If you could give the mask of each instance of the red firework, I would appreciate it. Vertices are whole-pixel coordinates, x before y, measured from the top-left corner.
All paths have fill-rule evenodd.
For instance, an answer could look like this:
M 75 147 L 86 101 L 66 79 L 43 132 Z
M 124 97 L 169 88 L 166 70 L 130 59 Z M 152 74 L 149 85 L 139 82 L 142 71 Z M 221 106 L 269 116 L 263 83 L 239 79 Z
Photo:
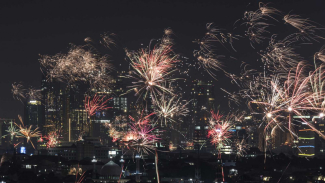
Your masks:
M 144 125 L 149 123 L 150 121 L 150 117 L 156 113 L 152 113 L 148 115 L 143 117 L 143 115 L 144 111 L 142 111 L 140 116 L 137 120 L 131 116 L 129 116 L 129 118 L 134 124 L 139 125 Z
M 101 97 L 96 94 L 92 99 L 88 96 L 85 97 L 85 102 L 84 106 L 86 111 L 87 111 L 88 117 L 89 118 L 94 115 L 98 111 L 102 111 L 113 107 L 107 107 L 107 102 L 113 98 L 110 98 L 106 100 L 105 99 L 106 96 Z
M 219 110 L 216 114 L 212 110 L 211 113 L 212 117 L 210 119 L 210 129 L 208 132 L 208 138 L 211 138 L 211 143 L 217 146 L 222 146 L 229 142 L 230 141 L 229 138 L 231 137 L 232 133 L 230 130 L 231 129 L 231 125 L 229 120 L 231 116 L 228 115 L 223 121 L 222 118 L 223 116 L 219 114 Z
M 59 140 L 60 136 L 60 132 L 58 132 L 52 131 L 51 133 L 50 131 L 48 135 L 43 137 L 47 142 L 46 144 L 47 148 L 56 147 L 58 143 L 59 145 L 60 141 Z

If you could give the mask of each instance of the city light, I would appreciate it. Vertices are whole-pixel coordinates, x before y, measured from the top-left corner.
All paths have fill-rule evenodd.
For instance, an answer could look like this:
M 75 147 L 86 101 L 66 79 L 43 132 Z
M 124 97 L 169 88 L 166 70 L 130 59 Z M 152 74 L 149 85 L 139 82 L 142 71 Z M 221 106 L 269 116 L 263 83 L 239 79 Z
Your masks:
M 154 0 L 144 3 L 89 3 L 85 6 L 81 3 L 71 3 L 68 8 L 51 12 L 48 7 L 57 10 L 61 3 L 44 4 L 32 3 L 7 5 L 2 9 L 6 17 L 3 42 L 16 44 L 4 44 L 3 60 L 9 62 L 1 65 L 3 73 L 2 82 L 11 84 L 2 87 L 4 100 L 11 91 L 10 97 L 20 101 L 2 100 L 2 113 L 14 119 L 0 119 L 1 169 L 10 169 L 8 177 L 0 177 L 7 181 L 11 175 L 24 175 L 26 169 L 38 173 L 34 175 L 46 179 L 45 172 L 61 177 L 54 181 L 70 180 L 79 183 L 86 181 L 119 182 L 171 182 L 175 181 L 208 182 L 274 181 L 288 181 L 301 180 L 312 181 L 325 179 L 322 174 L 311 170 L 322 169 L 325 141 L 325 112 L 325 45 L 321 45 L 325 40 L 324 21 L 318 12 L 323 11 L 319 3 L 301 2 L 293 6 L 292 2 L 254 3 L 237 2 L 196 2 L 158 3 Z M 22 111 L 23 116 L 18 115 L 19 121 L 9 116 Z M 318 158 L 319 163 L 307 163 L 311 158 Z M 297 7 L 299 10 L 287 11 L 287 7 Z M 29 83 L 39 83 L 39 87 L 30 86 Z M 42 165 L 42 158 L 46 159 L 48 165 Z M 103 30 L 97 30 L 104 27 L 117 31 Z M 175 26 L 175 33 L 171 28 L 162 26 Z M 161 26 L 161 35 L 155 30 Z M 313 18 L 322 22 L 314 22 L 307 14 Z M 61 17 L 54 19 L 59 11 Z M 31 16 L 27 11 L 36 12 Z M 85 38 L 80 35 L 92 35 Z M 292 156 L 297 161 L 292 163 Z M 149 15 L 150 20 L 143 15 Z M 15 167 L 20 167 L 18 173 Z

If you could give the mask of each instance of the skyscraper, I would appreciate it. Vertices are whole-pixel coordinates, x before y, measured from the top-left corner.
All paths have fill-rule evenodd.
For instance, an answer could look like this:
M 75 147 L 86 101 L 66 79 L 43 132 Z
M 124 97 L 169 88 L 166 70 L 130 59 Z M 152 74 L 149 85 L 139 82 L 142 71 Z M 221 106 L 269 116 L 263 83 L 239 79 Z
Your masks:
M 298 147 L 297 152 L 299 157 L 308 157 L 310 158 L 315 157 L 316 151 L 316 141 L 317 135 L 314 130 L 310 129 L 310 127 L 306 124 L 309 123 L 314 123 L 313 121 L 309 121 L 311 120 L 311 116 L 307 115 L 303 116 L 293 116 L 294 122 L 297 126 L 297 129 L 296 129 L 298 137 Z M 303 119 L 305 120 L 300 120 Z
M 66 86 L 63 84 L 59 82 L 55 81 L 49 81 L 44 78 L 43 77 L 42 84 L 42 93 L 43 97 L 44 113 L 44 127 L 42 131 L 43 135 L 55 129 L 60 129 L 63 127 L 67 126 L 67 109 L 66 105 L 67 103 L 66 90 Z
M 26 103 L 24 113 L 24 124 L 27 125 L 31 125 L 36 126 L 40 128 L 44 125 L 44 119 L 43 106 L 40 100 L 30 99 L 26 101 Z
M 206 147 L 206 143 L 207 139 L 208 127 L 208 123 L 210 116 L 210 111 L 215 109 L 215 105 L 214 86 L 211 81 L 204 82 L 199 80 L 195 80 L 192 82 L 192 86 L 191 93 L 193 102 L 191 103 L 191 107 L 190 109 L 192 117 L 192 123 L 190 129 L 194 132 L 192 137 L 193 141 L 195 147 L 199 147 L 203 146 Z

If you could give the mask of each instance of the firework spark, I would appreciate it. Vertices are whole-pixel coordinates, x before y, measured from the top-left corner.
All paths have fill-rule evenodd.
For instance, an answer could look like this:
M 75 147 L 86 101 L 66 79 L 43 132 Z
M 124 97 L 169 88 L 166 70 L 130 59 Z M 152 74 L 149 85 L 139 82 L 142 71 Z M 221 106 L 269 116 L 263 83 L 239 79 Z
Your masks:
M 319 60 L 323 62 L 325 62 L 325 45 L 323 46 L 322 46 L 320 50 L 318 51 L 320 52 L 316 52 L 314 56 L 315 61 L 316 60 Z
M 31 87 L 27 89 L 25 89 L 23 85 L 20 83 L 16 83 L 16 82 L 12 84 L 12 91 L 11 89 L 14 98 L 17 100 L 21 101 L 25 99 L 34 100 L 41 100 L 42 98 L 41 91 L 42 90 Z
M 113 107 L 107 107 L 107 102 L 113 98 L 110 98 L 106 100 L 105 99 L 106 96 L 103 96 L 101 97 L 96 94 L 91 100 L 91 98 L 90 96 L 86 96 L 84 106 L 89 118 L 94 115 L 95 115 L 96 112 L 102 111 L 108 109 Z
M 127 132 L 125 136 L 123 137 L 122 141 L 127 147 L 129 149 L 139 153 L 139 154 L 143 154 L 143 153 L 147 154 L 152 153 L 155 149 L 155 145 L 157 141 L 158 143 L 159 138 L 153 133 L 154 128 L 150 125 L 148 124 L 144 125 L 140 125 L 132 124 L 130 126 L 131 131 Z
M 19 129 L 19 133 L 21 133 L 17 137 L 21 138 L 25 138 L 27 139 L 27 143 L 29 143 L 29 141 L 35 150 L 35 147 L 32 141 L 31 142 L 31 138 L 36 137 L 40 137 L 41 135 L 40 131 L 38 131 L 38 127 L 33 130 L 32 129 L 32 125 L 28 126 L 25 126 L 22 119 L 20 115 L 18 115 L 19 121 L 20 119 L 21 124 L 19 125 L 15 123 L 16 125 Z
M 162 93 L 162 92 L 171 93 L 171 92 L 164 84 L 171 81 L 176 80 L 171 77 L 171 73 L 175 71 L 174 67 L 174 63 L 178 62 L 175 56 L 171 56 L 171 46 L 166 46 L 160 47 L 156 46 L 153 50 L 142 50 L 138 52 L 132 54 L 128 54 L 131 62 L 131 66 L 135 70 L 131 71 L 130 78 L 137 80 L 133 82 L 132 81 L 133 85 L 128 92 L 133 90 L 136 91 L 136 95 L 142 96 L 142 94 L 145 99 L 149 94 L 152 96 L 158 95 Z
M 11 92 L 12 92 L 14 99 L 21 101 L 26 98 L 25 95 L 25 90 L 22 84 L 18 83 L 13 83 L 12 86 Z
M 308 75 L 306 73 L 306 68 L 307 66 L 300 62 L 296 68 L 295 72 L 290 71 L 286 80 L 282 87 L 279 82 L 271 82 L 271 90 L 273 94 L 268 97 L 266 101 L 253 101 L 252 103 L 258 104 L 265 112 L 265 117 L 271 119 L 267 124 L 273 123 L 277 123 L 280 117 L 284 118 L 283 112 L 284 113 L 289 115 L 287 121 L 288 125 L 288 129 L 292 135 L 296 136 L 292 128 L 292 115 L 303 116 L 302 114 L 307 111 L 316 112 L 322 112 L 323 108 L 321 107 L 325 97 L 323 92 L 319 93 L 312 90 L 312 87 L 310 87 L 310 82 L 315 76 L 320 68 L 316 69 L 316 71 L 312 72 Z M 309 122 L 308 122 L 303 118 L 300 119 L 322 137 L 325 138 L 324 134 L 319 131 Z
M 46 144 L 47 148 L 49 148 L 56 147 L 60 142 L 59 140 L 60 136 L 60 132 L 52 131 L 53 132 L 49 132 L 48 135 L 43 137 L 47 142 Z
M 155 109 L 155 113 L 162 124 L 164 123 L 166 126 L 168 122 L 176 122 L 178 117 L 182 116 L 186 116 L 189 111 L 188 110 L 186 106 L 189 102 L 187 102 L 184 104 L 182 104 L 179 97 L 175 95 L 170 98 L 165 93 L 158 99 L 154 100 Z
M 240 140 L 242 141 L 238 140 L 237 139 L 236 146 L 236 152 L 238 153 L 236 153 L 238 157 L 242 157 L 246 152 L 247 148 L 248 150 L 248 145 L 246 144 L 245 139 Z
M 135 117 L 129 116 L 129 118 L 134 124 L 141 125 L 146 125 L 151 121 L 150 117 L 154 115 L 156 113 L 151 113 L 148 115 L 144 116 L 144 110 L 142 110 L 142 111 L 137 119 L 133 118 Z
M 210 129 L 208 132 L 208 138 L 211 138 L 211 143 L 215 145 L 218 148 L 220 148 L 229 142 L 230 142 L 229 138 L 232 136 L 232 132 L 230 131 L 231 127 L 230 115 L 227 115 L 226 118 L 222 119 L 223 116 L 218 113 L 220 112 L 214 113 L 212 110 L 211 112 L 211 117 L 209 121 L 210 125 Z
M 42 71 L 51 79 L 56 79 L 60 81 L 65 81 L 71 84 L 78 82 L 87 82 L 93 87 L 99 86 L 102 87 L 106 87 L 110 77 L 106 74 L 111 70 L 111 66 L 108 61 L 108 56 L 103 56 L 101 57 L 93 53 L 89 48 L 88 50 L 82 46 L 72 46 L 67 54 L 62 54 L 60 53 L 53 56 L 44 56 L 40 59 L 40 63 L 42 67 Z
M 3 138 L 9 135 L 10 135 L 12 141 L 14 139 L 12 138 L 19 136 L 20 134 L 20 130 L 16 128 L 16 125 L 15 127 L 13 122 L 8 122 L 10 123 L 10 127 L 9 125 L 7 130 L 4 130 L 9 134 L 2 136 Z

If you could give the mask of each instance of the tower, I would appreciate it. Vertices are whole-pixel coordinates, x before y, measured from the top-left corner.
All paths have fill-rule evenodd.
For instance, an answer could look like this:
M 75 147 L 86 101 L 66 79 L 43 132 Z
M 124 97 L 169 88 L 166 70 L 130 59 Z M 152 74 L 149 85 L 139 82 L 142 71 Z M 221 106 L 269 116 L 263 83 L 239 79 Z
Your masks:
M 136 174 L 135 172 L 136 176 L 136 182 L 140 182 L 141 181 L 140 176 L 141 175 L 140 170 L 140 160 L 141 156 L 138 154 L 135 155 L 136 163 Z
M 215 109 L 214 84 L 213 86 L 212 81 L 209 81 L 205 82 L 198 80 L 194 80 L 193 82 L 192 89 L 191 93 L 193 101 L 191 106 L 192 120 L 193 130 L 194 132 L 193 137 L 193 141 L 194 145 L 198 144 L 203 147 L 206 148 L 207 145 L 204 145 L 207 140 L 208 124 L 208 123 L 210 116 L 210 111 Z M 194 147 L 198 147 L 200 146 L 196 146 Z

